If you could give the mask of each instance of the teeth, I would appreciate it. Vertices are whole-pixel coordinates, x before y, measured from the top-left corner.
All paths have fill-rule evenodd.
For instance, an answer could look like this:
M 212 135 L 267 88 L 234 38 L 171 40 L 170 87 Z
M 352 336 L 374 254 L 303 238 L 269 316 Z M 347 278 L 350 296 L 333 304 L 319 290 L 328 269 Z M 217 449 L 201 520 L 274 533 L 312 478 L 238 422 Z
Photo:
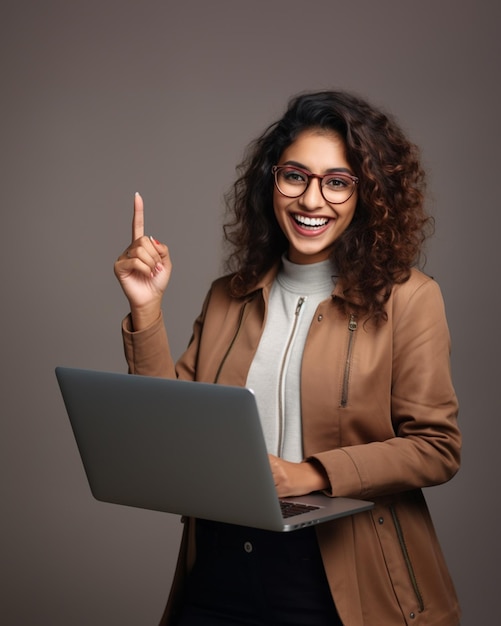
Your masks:
M 294 219 L 299 223 L 306 226 L 315 227 L 320 227 L 326 225 L 328 221 L 328 218 L 315 218 L 298 215 L 294 215 Z

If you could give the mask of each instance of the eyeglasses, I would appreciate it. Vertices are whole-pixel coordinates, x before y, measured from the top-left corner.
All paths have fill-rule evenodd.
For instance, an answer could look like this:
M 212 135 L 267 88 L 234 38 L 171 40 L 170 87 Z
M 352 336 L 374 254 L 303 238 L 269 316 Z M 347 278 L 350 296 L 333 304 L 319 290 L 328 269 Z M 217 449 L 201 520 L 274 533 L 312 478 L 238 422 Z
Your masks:
M 342 172 L 334 172 L 323 175 L 314 174 L 304 169 L 294 166 L 282 166 L 274 165 L 271 170 L 274 175 L 275 183 L 277 190 L 283 195 L 290 198 L 295 198 L 299 197 L 306 192 L 312 179 L 315 178 L 319 180 L 320 186 L 320 190 L 324 199 L 329 203 L 336 204 L 341 204 L 347 201 L 353 194 L 359 181 L 358 178 L 350 174 Z

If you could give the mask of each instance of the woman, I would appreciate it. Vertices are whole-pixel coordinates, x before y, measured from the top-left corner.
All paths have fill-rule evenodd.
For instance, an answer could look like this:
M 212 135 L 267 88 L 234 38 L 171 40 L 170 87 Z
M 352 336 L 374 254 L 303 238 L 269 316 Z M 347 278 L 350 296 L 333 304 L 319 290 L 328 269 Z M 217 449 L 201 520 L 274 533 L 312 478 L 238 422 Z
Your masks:
M 457 425 L 457 401 L 450 378 L 449 335 L 439 286 L 415 267 L 432 222 L 424 210 L 424 175 L 417 150 L 390 117 L 352 94 L 330 91 L 304 94 L 292 99 L 283 117 L 269 127 L 251 146 L 227 202 L 230 215 L 224 234 L 232 247 L 227 266 L 232 272 L 213 283 L 196 322 L 189 346 L 176 365 L 171 357 L 161 314 L 161 300 L 172 269 L 166 245 L 144 235 L 143 202 L 136 194 L 131 244 L 115 263 L 115 271 L 132 309 L 122 326 L 129 372 L 252 387 L 256 393 L 278 496 L 300 495 L 319 490 L 331 495 L 370 499 L 376 503 L 373 510 L 286 535 L 187 519 L 177 569 L 163 624 L 306 624 L 458 626 L 459 610 L 456 595 L 420 488 L 446 482 L 458 471 L 461 440 Z

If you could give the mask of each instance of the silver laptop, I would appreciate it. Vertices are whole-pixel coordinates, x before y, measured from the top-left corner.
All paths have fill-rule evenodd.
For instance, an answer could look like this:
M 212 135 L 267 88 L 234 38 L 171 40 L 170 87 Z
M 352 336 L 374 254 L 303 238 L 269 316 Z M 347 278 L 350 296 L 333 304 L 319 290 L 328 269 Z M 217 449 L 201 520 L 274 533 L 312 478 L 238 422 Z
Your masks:
M 56 367 L 56 375 L 93 497 L 101 501 L 277 531 L 288 531 L 368 510 L 373 507 L 373 502 L 341 497 L 331 498 L 319 493 L 279 501 L 274 485 L 254 393 L 247 388 L 63 367 Z

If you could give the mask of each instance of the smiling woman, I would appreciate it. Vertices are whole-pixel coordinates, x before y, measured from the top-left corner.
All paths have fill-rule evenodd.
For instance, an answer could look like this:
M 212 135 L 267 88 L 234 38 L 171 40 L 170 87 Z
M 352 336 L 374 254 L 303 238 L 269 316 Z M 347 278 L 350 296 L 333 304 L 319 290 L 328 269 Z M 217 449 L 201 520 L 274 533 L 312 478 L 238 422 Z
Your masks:
M 336 626 L 404 626 L 414 621 L 421 626 L 458 626 L 460 613 L 457 598 L 421 489 L 450 479 L 459 468 L 461 439 L 457 424 L 458 405 L 450 375 L 449 334 L 439 285 L 416 268 L 422 243 L 433 220 L 424 211 L 424 177 L 417 150 L 389 116 L 348 93 L 331 91 L 303 94 L 292 100 L 282 118 L 268 128 L 251 146 L 227 201 L 229 215 L 224 231 L 231 248 L 227 262 L 229 274 L 214 281 L 193 327 L 192 342 L 176 364 L 172 358 L 160 308 L 172 268 L 167 245 L 144 235 L 144 208 L 140 195 L 135 197 L 132 241 L 115 264 L 115 271 L 131 307 L 122 329 L 129 372 L 250 387 L 255 391 L 278 498 L 315 492 L 374 500 L 373 510 L 287 534 L 187 518 L 177 571 L 162 624 L 182 626 L 221 624 Z
M 346 151 L 343 139 L 336 133 L 313 129 L 303 131 L 283 152 L 280 160 L 281 164 L 275 168 L 275 187 L 273 199 L 275 216 L 289 243 L 288 258 L 294 263 L 314 263 L 328 259 L 332 253 L 335 242 L 348 227 L 354 215 L 357 202 L 356 185 L 357 178 L 351 174 L 351 169 L 346 159 Z M 318 183 L 312 184 L 314 178 Z
M 409 277 L 409 268 L 418 262 L 424 239 L 433 231 L 433 219 L 424 210 L 425 175 L 420 162 L 419 150 L 405 135 L 392 117 L 363 100 L 345 92 L 316 92 L 293 98 L 283 117 L 268 127 L 264 133 L 249 146 L 247 157 L 239 166 L 240 174 L 227 198 L 230 219 L 224 228 L 226 237 L 233 247 L 226 267 L 235 273 L 232 283 L 235 295 L 245 292 L 289 247 L 289 241 L 274 217 L 273 177 L 267 175 L 275 165 L 285 165 L 288 158 L 285 153 L 303 133 L 328 137 L 338 144 L 338 156 L 344 164 L 344 172 L 358 178 L 355 189 L 357 196 L 356 211 L 350 224 L 343 232 L 332 251 L 346 294 L 350 294 L 374 319 L 385 318 L 384 305 L 394 284 L 404 281 Z M 323 173 L 301 162 L 291 164 L 318 174 Z

